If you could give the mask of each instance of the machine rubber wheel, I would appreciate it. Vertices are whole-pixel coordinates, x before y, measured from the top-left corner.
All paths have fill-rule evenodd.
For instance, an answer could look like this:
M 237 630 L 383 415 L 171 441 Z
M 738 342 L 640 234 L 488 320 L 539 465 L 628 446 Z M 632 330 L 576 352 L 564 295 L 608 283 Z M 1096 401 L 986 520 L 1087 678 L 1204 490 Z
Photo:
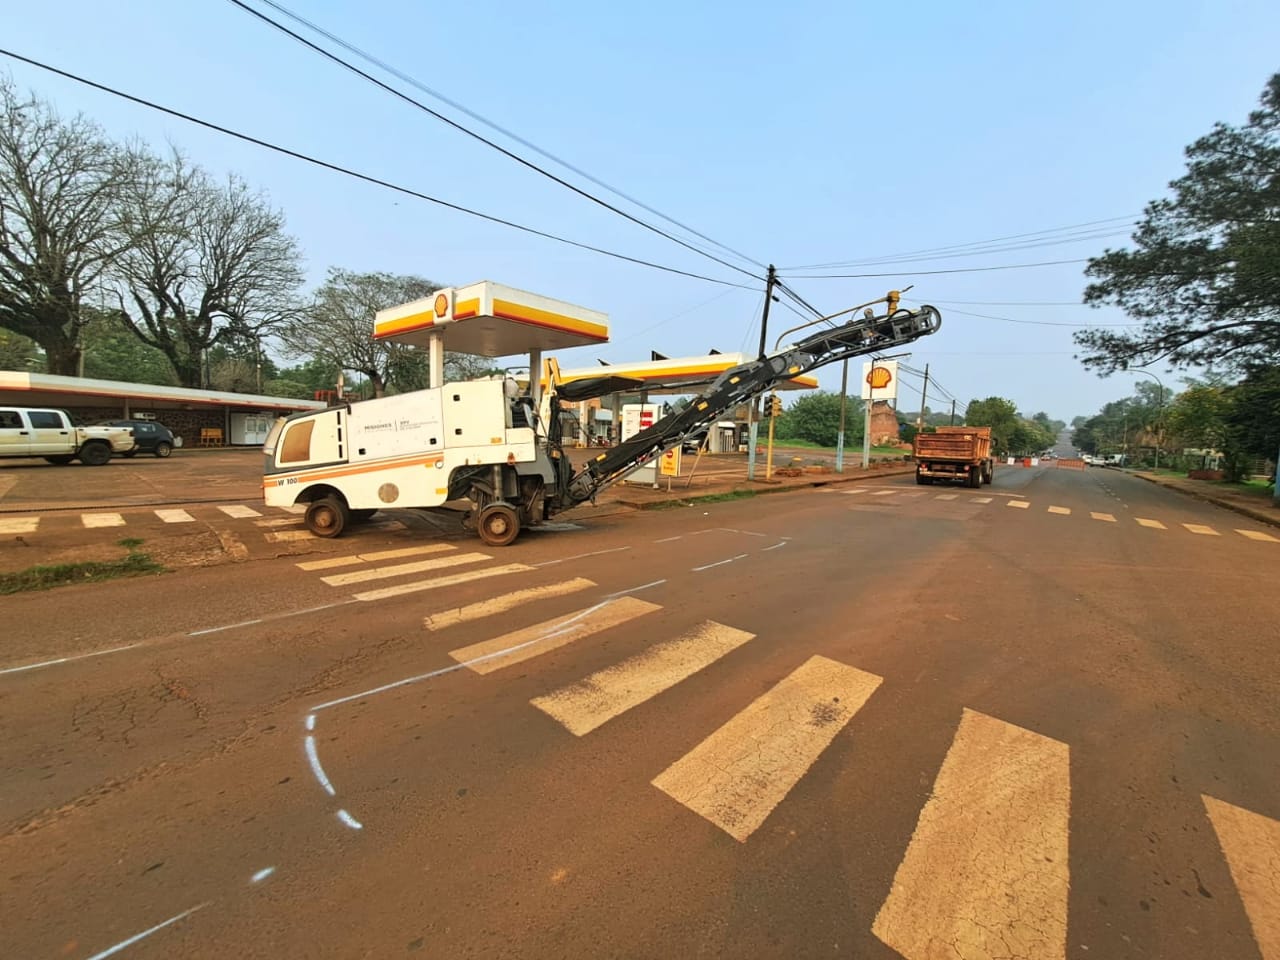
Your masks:
M 55 465 L 65 465 L 71 463 L 75 457 L 71 455 L 53 455 L 51 456 L 46 456 L 44 459 L 48 462 Z
M 372 518 L 377 511 L 377 508 L 364 508 L 366 509 L 350 510 L 350 519 L 354 522 L 364 522 Z
M 154 455 L 158 458 L 166 458 L 170 456 L 172 451 L 172 445 L 166 441 L 160 441 L 154 449 Z
M 319 537 L 326 538 L 334 538 L 342 534 L 350 519 L 350 512 L 345 503 L 334 497 L 327 497 L 312 502 L 308 507 L 305 516 L 305 525 L 310 532 Z
M 111 448 L 104 442 L 89 442 L 82 447 L 78 455 L 81 462 L 87 465 L 96 466 L 105 465 L 111 459 Z
M 519 517 L 515 508 L 505 503 L 493 503 L 482 509 L 478 519 L 478 531 L 482 540 L 489 546 L 507 546 L 515 540 L 520 530 Z

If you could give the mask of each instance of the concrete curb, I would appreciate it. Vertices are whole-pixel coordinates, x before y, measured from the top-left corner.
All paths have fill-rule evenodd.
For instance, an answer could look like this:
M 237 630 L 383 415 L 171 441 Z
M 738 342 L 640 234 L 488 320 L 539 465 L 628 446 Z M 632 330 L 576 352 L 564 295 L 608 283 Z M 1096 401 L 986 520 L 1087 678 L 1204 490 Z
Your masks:
M 1163 482 L 1160 478 L 1134 471 L 1131 475 L 1150 483 L 1195 499 L 1210 503 L 1245 516 L 1264 524 L 1280 527 L 1280 516 L 1272 515 L 1262 511 L 1253 509 L 1246 505 L 1222 498 L 1212 496 L 1180 485 Z
M 649 500 L 630 500 L 618 498 L 600 502 L 602 506 L 606 504 L 616 504 L 640 511 L 664 508 L 674 504 L 691 504 L 715 500 L 726 495 L 746 493 L 755 496 L 872 480 L 878 478 L 900 476 L 914 473 L 914 464 L 905 469 L 881 470 L 858 476 L 844 475 L 815 475 L 818 479 L 791 483 L 744 485 L 748 481 L 743 481 L 728 489 L 687 496 L 672 496 Z

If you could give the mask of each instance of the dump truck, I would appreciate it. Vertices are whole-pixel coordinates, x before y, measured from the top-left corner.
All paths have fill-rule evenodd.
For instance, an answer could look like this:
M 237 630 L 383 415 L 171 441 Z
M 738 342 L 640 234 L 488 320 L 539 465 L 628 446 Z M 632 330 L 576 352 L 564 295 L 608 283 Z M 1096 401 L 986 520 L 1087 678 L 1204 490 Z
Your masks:
M 917 484 L 927 485 L 939 481 L 957 481 L 974 488 L 993 482 L 994 462 L 991 455 L 991 428 L 971 426 L 938 427 L 936 432 L 921 432 L 916 435 L 913 446 Z

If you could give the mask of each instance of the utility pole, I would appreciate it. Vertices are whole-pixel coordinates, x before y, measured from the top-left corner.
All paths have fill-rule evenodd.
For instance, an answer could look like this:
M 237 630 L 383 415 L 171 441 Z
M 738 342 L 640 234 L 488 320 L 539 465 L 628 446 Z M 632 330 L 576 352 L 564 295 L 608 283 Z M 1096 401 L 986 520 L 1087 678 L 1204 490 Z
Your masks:
M 951 403 L 950 425 L 954 426 L 955 421 L 956 401 L 953 399 Z
M 760 398 L 758 394 L 753 400 L 749 413 L 749 439 L 747 480 L 755 480 L 756 460 L 756 451 L 758 438 L 760 414 Z M 766 355 L 767 324 L 773 295 L 773 289 L 777 281 L 775 265 L 769 264 L 767 273 L 765 296 L 761 325 L 758 358 L 762 361 Z
M 917 421 L 917 430 L 922 429 L 924 424 L 927 389 L 929 381 L 929 364 L 926 362 L 923 378 L 920 411 Z
M 846 357 L 842 364 L 840 416 L 837 444 L 835 468 L 837 473 L 843 473 L 843 459 L 845 439 L 846 412 L 847 400 L 848 357 Z

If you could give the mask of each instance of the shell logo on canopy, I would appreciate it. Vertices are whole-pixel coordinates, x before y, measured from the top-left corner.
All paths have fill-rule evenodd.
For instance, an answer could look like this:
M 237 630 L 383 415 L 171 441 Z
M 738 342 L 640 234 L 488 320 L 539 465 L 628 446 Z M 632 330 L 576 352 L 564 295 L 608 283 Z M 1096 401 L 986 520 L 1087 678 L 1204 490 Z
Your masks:
M 437 318 L 445 318 L 449 312 L 450 304 L 448 295 L 443 292 L 438 292 L 435 298 L 434 305 L 434 313 Z

